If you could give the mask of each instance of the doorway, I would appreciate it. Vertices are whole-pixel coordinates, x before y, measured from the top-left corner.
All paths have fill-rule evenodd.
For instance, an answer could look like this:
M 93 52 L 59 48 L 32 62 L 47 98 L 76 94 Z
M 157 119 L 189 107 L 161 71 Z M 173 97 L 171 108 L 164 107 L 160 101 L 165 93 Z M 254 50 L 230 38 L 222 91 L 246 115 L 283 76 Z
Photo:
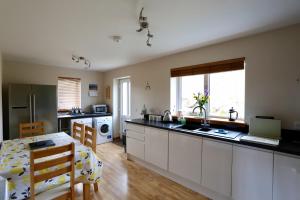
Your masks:
M 130 118 L 131 106 L 131 85 L 130 80 L 129 78 L 125 78 L 123 79 L 119 79 L 119 88 L 119 111 L 120 131 L 120 135 L 121 139 L 122 137 L 125 133 L 126 125 L 125 121 Z

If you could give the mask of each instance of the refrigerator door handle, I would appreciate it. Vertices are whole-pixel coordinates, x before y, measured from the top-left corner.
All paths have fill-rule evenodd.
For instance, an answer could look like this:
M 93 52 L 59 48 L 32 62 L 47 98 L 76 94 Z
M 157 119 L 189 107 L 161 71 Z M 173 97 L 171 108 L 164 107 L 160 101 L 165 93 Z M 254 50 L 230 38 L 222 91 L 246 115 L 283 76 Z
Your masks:
M 34 123 L 36 119 L 34 118 L 36 118 L 35 114 L 37 113 L 35 113 L 36 107 L 35 103 L 36 105 L 36 97 L 35 99 L 36 95 L 34 93 L 33 95 L 33 110 L 32 111 L 33 115 L 32 113 L 33 117 L 33 121 Z
M 33 95 L 29 94 L 29 110 L 30 116 L 29 114 L 30 119 L 30 123 L 32 123 L 32 96 Z

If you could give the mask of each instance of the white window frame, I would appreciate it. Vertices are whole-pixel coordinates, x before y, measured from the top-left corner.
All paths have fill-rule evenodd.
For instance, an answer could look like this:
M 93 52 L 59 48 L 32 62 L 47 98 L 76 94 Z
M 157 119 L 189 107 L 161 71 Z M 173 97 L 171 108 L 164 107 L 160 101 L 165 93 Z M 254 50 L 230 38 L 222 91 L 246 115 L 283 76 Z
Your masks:
M 176 108 L 175 106 L 176 111 L 181 111 L 182 109 L 182 77 L 175 77 L 176 81 Z M 210 114 L 210 100 L 207 101 L 209 102 L 205 105 L 206 107 L 206 109 L 207 117 L 212 118 L 226 119 L 229 117 L 225 117 L 213 115 Z M 204 90 L 210 91 L 210 74 L 204 74 Z M 244 120 L 244 116 L 240 116 L 239 114 L 238 119 L 239 120 Z M 188 114 L 187 116 L 189 116 Z M 244 106 L 245 108 L 245 105 Z

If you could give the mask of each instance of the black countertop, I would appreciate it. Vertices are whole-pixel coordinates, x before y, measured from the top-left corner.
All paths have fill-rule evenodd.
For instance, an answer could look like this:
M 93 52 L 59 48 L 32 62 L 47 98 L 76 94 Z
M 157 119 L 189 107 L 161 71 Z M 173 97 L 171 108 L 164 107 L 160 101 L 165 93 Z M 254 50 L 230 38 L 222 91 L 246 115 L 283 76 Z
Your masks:
M 91 113 L 84 113 L 82 114 L 77 114 L 73 115 L 69 114 L 58 114 L 57 117 L 59 119 L 71 119 L 82 118 L 97 117 L 108 116 L 112 116 L 112 113 L 101 114 Z
M 273 146 L 243 141 L 240 140 L 241 137 L 245 135 L 246 134 L 241 133 L 240 135 L 233 139 L 227 138 L 221 136 L 215 135 L 208 135 L 208 134 L 190 131 L 184 130 L 179 130 L 175 128 L 181 124 L 173 123 L 169 123 L 150 121 L 142 119 L 132 119 L 130 120 L 126 120 L 126 122 L 135 124 L 140 125 L 151 127 L 173 131 L 191 135 L 204 137 L 218 140 L 232 143 L 250 146 L 265 149 L 283 153 L 286 153 L 300 156 L 300 143 L 291 141 L 287 141 L 281 140 L 278 146 Z

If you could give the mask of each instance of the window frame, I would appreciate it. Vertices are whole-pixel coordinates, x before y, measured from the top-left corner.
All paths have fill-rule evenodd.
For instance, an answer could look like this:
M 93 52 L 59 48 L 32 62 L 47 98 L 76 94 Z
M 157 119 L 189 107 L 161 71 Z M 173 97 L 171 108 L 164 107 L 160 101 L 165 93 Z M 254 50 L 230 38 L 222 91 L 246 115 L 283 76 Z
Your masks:
M 66 80 L 71 81 L 75 81 L 79 82 L 79 89 L 78 93 L 79 97 L 78 102 L 79 100 L 79 108 L 81 108 L 82 104 L 81 93 L 82 95 L 82 85 L 81 80 L 80 78 L 66 77 L 58 77 L 57 80 L 57 108 L 58 112 L 67 112 L 72 110 L 69 108 L 60 108 L 59 105 L 59 81 L 62 80 L 60 81 Z M 74 107 L 78 107 L 76 106 L 71 106 Z
M 176 84 L 176 104 L 175 106 L 176 112 L 182 110 L 182 76 L 178 76 L 176 77 L 172 77 L 170 78 L 175 78 Z M 207 116 L 209 118 L 226 119 L 229 117 L 224 117 L 210 114 L 210 99 L 209 99 L 207 104 L 205 104 L 206 108 Z M 204 90 L 210 91 L 210 74 L 203 74 L 204 76 Z M 239 115 L 237 120 L 244 120 L 245 118 L 245 111 L 243 116 Z M 186 115 L 184 116 L 190 117 L 194 116 L 192 115 Z M 244 112 L 245 110 L 245 100 L 244 102 Z M 223 72 L 219 72 L 217 73 L 221 73 Z M 243 71 L 245 72 L 244 68 Z M 192 76 L 194 75 L 189 75 Z M 226 72 L 225 70 L 224 72 Z

